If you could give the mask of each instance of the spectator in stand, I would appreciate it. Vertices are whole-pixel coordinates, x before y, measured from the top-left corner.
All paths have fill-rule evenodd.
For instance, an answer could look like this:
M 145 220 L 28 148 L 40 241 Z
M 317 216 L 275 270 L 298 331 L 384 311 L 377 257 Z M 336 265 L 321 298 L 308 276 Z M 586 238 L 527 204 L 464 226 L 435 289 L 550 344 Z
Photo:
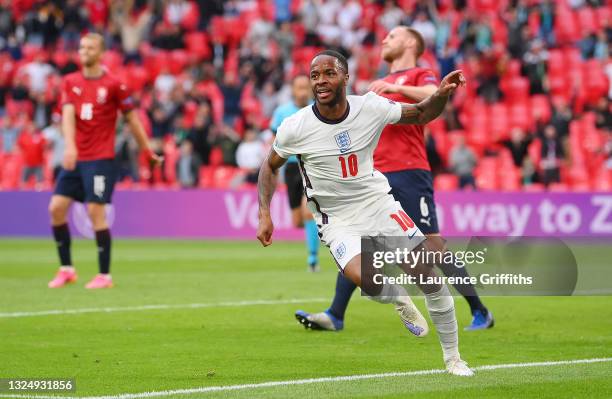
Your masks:
M 610 45 L 607 38 L 606 34 L 602 29 L 597 35 L 596 41 L 594 47 L 593 56 L 598 59 L 602 61 L 606 61 L 610 54 L 609 49 L 610 51 Z
M 275 10 L 275 22 L 278 24 L 289 22 L 291 19 L 291 0 L 274 0 Z
M 181 187 L 187 188 L 198 187 L 199 171 L 201 164 L 198 156 L 194 152 L 193 143 L 189 140 L 183 140 L 180 145 L 180 156 L 176 166 L 176 172 L 177 178 Z
M 274 25 L 264 19 L 260 16 L 253 21 L 250 25 L 247 33 L 246 38 L 250 43 L 253 48 L 258 54 L 262 54 L 265 58 L 269 58 L 271 54 L 270 42 L 275 30 Z
M 228 125 L 233 126 L 237 118 L 239 118 L 241 114 L 240 103 L 241 95 L 243 88 L 236 76 L 233 72 L 229 72 L 224 75 L 223 84 L 219 86 L 224 99 L 224 123 Z
M 515 166 L 519 168 L 523 166 L 525 157 L 527 156 L 528 151 L 528 147 L 532 140 L 532 138 L 526 136 L 524 131 L 520 127 L 516 127 L 512 129 L 510 139 L 502 142 L 503 145 L 510 150 L 513 160 Z
M 544 41 L 537 39 L 531 42 L 528 50 L 523 57 L 523 74 L 529 79 L 530 87 L 530 94 L 541 94 L 545 92 L 544 85 L 546 74 L 546 63 L 548 59 L 548 53 L 544 46 Z
M 318 6 L 319 0 L 305 0 L 302 5 L 301 12 L 300 10 L 301 21 L 305 29 L 305 33 L 304 46 L 319 46 L 321 42 L 317 32 L 317 28 L 319 24 Z
M 236 165 L 236 150 L 240 141 L 240 135 L 228 125 L 221 125 L 213 129 L 212 130 L 211 142 L 213 146 L 217 147 L 221 150 L 223 157 L 223 163 L 226 165 Z
M 384 8 L 382 12 L 379 17 L 379 23 L 384 27 L 386 31 L 390 31 L 395 27 L 401 24 L 406 17 L 406 15 L 402 9 L 397 6 L 397 0 L 386 0 L 384 3 Z
M 11 116 L 5 116 L 1 123 L 0 130 L 0 137 L 2 140 L 2 153 L 7 154 L 12 154 L 14 151 L 16 145 L 20 130 L 15 124 Z
M 210 145 L 212 124 L 211 109 L 209 102 L 203 102 L 198 107 L 188 139 L 193 143 L 195 153 L 203 164 L 208 164 L 211 147 Z
M 291 24 L 288 22 L 281 22 L 279 29 L 274 32 L 274 40 L 278 43 L 280 50 L 280 57 L 284 60 L 291 60 L 292 51 L 295 43 L 295 38 L 293 33 L 291 29 Z
M 246 170 L 245 180 L 249 183 L 256 184 L 258 179 L 259 169 L 263 161 L 266 157 L 266 149 L 264 143 L 259 139 L 256 131 L 250 129 L 245 132 L 243 141 L 238 146 L 236 153 L 236 161 L 238 166 Z
M 62 19 L 62 12 L 53 1 L 46 1 L 35 5 L 34 10 L 27 15 L 24 24 L 27 35 L 27 39 L 30 44 L 46 48 L 51 45 L 55 44 L 59 36 Z
M 605 130 L 609 132 L 612 130 L 612 103 L 609 99 L 601 97 L 593 109 L 596 118 L 595 122 L 595 126 L 599 129 Z
M 42 130 L 42 134 L 47 143 L 51 151 L 51 156 L 49 160 L 49 165 L 53 173 L 53 180 L 54 182 L 61 168 L 64 151 L 64 140 L 61 131 L 61 115 L 58 113 L 53 113 L 51 117 L 51 124 Z
M 23 74 L 17 74 L 11 91 L 10 96 L 14 101 L 23 101 L 30 100 L 29 89 L 27 83 L 27 76 Z
M 565 101 L 562 100 L 552 101 L 552 116 L 550 122 L 554 127 L 556 131 L 558 136 L 562 138 L 567 137 L 569 133 L 569 125 L 573 118 L 572 112 L 569 106 Z
M 476 158 L 474 153 L 465 143 L 465 138 L 462 136 L 458 136 L 457 143 L 450 153 L 449 163 L 453 173 L 459 177 L 459 186 L 462 190 L 467 187 L 475 188 L 475 180 L 473 175 L 473 171 L 476 165 Z
M 136 141 L 131 133 L 128 124 L 123 124 L 116 138 L 115 145 L 116 161 L 118 165 L 118 181 L 123 181 L 128 177 L 133 181 L 139 181 L 138 159 L 140 150 Z
M 564 159 L 565 153 L 560 139 L 557 134 L 555 127 L 552 125 L 547 125 L 539 136 L 542 143 L 541 148 L 541 155 L 540 168 L 542 175 L 542 182 L 547 186 L 553 183 L 557 183 L 561 181 L 560 170 L 560 166 Z
M 605 163 L 606 167 L 608 170 L 612 170 L 612 130 L 608 130 L 607 133 L 606 144 L 605 142 L 604 149 Z
M 435 43 L 436 35 L 436 27 L 434 23 L 430 20 L 425 12 L 418 12 L 411 26 L 411 27 L 417 31 L 422 35 L 426 45 L 426 47 L 430 48 L 434 47 Z
M 32 177 L 35 177 L 38 189 L 44 180 L 43 171 L 45 155 L 46 142 L 41 132 L 34 128 L 34 124 L 30 121 L 21 132 L 17 141 L 18 146 L 23 158 L 24 167 L 22 173 L 22 183 L 27 184 Z
M 521 170 L 522 184 L 525 186 L 538 182 L 539 180 L 536 167 L 532 160 L 528 155 L 523 159 L 523 163 L 521 166 Z
M 61 36 L 63 40 L 65 48 L 69 50 L 75 50 L 77 49 L 81 33 L 87 25 L 87 11 L 81 0 L 67 0 L 62 8 L 63 14 L 63 19 L 62 17 L 63 25 L 61 31 Z
M 140 1 L 117 1 L 111 2 L 111 8 L 110 15 L 112 30 L 118 33 L 121 43 L 121 47 L 124 53 L 124 60 L 126 64 L 132 61 L 141 61 L 141 57 L 139 51 L 139 47 L 146 36 L 152 18 L 152 14 L 150 8 L 146 2 Z
M 155 80 L 154 87 L 157 93 L 158 99 L 162 101 L 166 101 L 169 97 L 172 90 L 174 89 L 177 82 L 176 78 L 170 71 L 167 67 L 163 67 Z

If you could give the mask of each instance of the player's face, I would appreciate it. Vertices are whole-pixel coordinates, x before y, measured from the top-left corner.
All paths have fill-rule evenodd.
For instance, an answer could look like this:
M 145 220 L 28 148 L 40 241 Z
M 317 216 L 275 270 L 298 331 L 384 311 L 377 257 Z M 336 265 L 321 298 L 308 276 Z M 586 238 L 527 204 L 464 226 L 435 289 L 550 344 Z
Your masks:
M 382 46 L 381 55 L 384 60 L 389 63 L 402 56 L 406 50 L 408 41 L 411 39 L 409 33 L 404 29 L 400 27 L 396 27 L 390 31 L 382 42 Z
M 306 106 L 310 101 L 312 92 L 309 79 L 307 76 L 299 76 L 294 79 L 292 86 L 292 94 L 294 101 L 297 106 L 302 107 Z
M 317 103 L 330 106 L 339 103 L 341 99 L 346 97 L 345 89 L 348 81 L 348 74 L 344 72 L 343 68 L 337 59 L 331 56 L 323 55 L 317 57 L 312 61 L 310 71 L 310 82 L 313 94 Z
M 86 67 L 90 67 L 100 62 L 102 54 L 102 47 L 101 43 L 97 40 L 89 37 L 85 37 L 80 40 L 79 55 L 80 61 L 82 65 Z

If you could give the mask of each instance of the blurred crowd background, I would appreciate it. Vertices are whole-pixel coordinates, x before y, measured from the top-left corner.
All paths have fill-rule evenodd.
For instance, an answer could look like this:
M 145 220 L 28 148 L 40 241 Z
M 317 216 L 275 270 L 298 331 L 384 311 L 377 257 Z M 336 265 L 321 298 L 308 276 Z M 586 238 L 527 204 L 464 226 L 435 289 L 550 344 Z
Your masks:
M 176 187 L 240 188 L 249 186 L 274 137 L 268 125 L 276 107 L 291 100 L 290 81 L 296 74 L 308 72 L 310 58 L 325 47 L 339 51 L 349 58 L 351 93 L 362 94 L 370 82 L 388 73 L 379 55 L 381 41 L 389 30 L 402 23 L 421 31 L 428 48 L 419 63 L 434 70 L 439 77 L 460 67 L 468 78 L 468 86 L 454 97 L 442 117 L 427 126 L 427 148 L 437 190 L 471 189 L 488 190 L 610 191 L 612 187 L 612 134 L 611 130 L 612 66 L 610 59 L 612 4 L 608 1 L 561 0 L 555 1 L 521 0 L 226 0 L 0 0 L 0 189 L 49 189 L 63 157 L 58 102 L 62 76 L 78 69 L 77 49 L 80 36 L 89 30 L 103 34 L 106 40 L 105 66 L 129 85 L 156 151 L 166 157 L 163 167 L 152 170 L 138 154 L 136 144 L 120 121 L 117 130 L 117 160 L 121 166 L 121 188 Z

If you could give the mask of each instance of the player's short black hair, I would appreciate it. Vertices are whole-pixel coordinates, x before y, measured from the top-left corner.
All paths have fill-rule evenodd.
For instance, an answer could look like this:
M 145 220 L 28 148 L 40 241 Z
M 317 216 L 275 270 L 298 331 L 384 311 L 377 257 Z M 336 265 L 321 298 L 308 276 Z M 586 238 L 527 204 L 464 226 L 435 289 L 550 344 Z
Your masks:
M 326 56 L 330 56 L 336 58 L 339 62 L 345 73 L 348 73 L 348 63 L 346 58 L 340 53 L 336 51 L 332 50 L 325 50 L 316 54 L 314 58 L 313 59 L 319 56 L 325 55 Z

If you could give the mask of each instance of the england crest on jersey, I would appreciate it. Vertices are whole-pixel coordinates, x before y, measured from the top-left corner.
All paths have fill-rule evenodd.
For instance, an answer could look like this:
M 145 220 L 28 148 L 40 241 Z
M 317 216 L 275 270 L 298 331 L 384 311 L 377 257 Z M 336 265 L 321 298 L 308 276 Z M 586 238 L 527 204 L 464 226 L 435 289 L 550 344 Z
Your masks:
M 349 151 L 350 150 L 351 142 L 350 136 L 348 130 L 339 133 L 334 136 L 341 153 L 344 153 Z

